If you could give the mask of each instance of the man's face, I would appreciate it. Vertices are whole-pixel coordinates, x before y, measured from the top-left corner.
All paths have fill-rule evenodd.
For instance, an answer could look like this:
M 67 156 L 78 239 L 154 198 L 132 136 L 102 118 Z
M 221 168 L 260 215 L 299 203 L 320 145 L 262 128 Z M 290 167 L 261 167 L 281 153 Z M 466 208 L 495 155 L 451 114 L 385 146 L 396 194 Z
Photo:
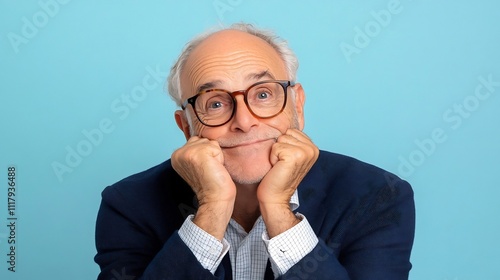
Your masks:
M 222 149 L 224 157 L 224 165 L 235 182 L 242 184 L 249 184 L 258 183 L 272 167 L 269 161 L 270 152 L 276 138 L 285 133 L 288 128 L 303 129 L 303 111 L 304 95 L 301 87 L 298 83 L 294 88 L 296 93 L 296 102 L 291 101 L 291 88 L 288 89 L 288 100 L 284 111 L 273 118 L 263 119 L 253 116 L 246 106 L 242 95 L 236 95 L 236 111 L 234 116 L 227 124 L 217 127 L 207 127 L 200 123 L 194 113 L 193 108 L 189 105 L 185 111 L 177 111 L 176 116 L 178 123 L 188 137 L 194 135 L 218 141 Z M 240 31 L 227 30 L 213 34 L 196 47 L 189 57 L 181 74 L 181 87 L 183 101 L 199 92 L 199 88 L 206 87 L 224 89 L 231 91 L 244 90 L 256 82 L 266 80 L 288 80 L 285 65 L 275 50 L 262 39 Z M 189 123 L 182 114 L 189 114 Z

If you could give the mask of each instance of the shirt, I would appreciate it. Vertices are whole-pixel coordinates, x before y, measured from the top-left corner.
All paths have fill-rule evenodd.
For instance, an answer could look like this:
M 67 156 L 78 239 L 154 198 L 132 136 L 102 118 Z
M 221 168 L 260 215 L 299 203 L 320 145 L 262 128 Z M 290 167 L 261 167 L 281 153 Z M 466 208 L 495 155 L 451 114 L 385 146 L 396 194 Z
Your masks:
M 247 233 L 235 220 L 231 219 L 226 230 L 224 238 L 221 242 L 197 226 L 192 221 L 194 215 L 190 215 L 185 221 L 179 230 L 179 236 L 190 249 L 204 268 L 214 273 L 225 255 L 229 252 L 231 263 L 233 279 L 263 279 L 269 258 L 275 278 L 284 274 L 295 264 L 312 251 L 318 242 L 318 239 L 305 217 L 297 212 L 297 217 L 302 220 L 297 225 L 270 240 L 262 216 L 257 219 L 251 231 Z M 290 201 L 290 206 L 293 212 L 299 207 L 299 202 L 297 192 L 295 192 Z

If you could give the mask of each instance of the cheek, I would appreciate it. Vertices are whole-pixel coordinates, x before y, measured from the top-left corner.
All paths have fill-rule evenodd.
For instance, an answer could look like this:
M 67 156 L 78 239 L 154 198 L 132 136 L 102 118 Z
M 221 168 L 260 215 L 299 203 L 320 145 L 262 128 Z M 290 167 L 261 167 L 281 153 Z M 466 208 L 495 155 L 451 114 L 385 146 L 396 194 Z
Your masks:
M 288 127 L 291 128 L 302 130 L 301 124 L 300 124 L 299 120 L 299 116 L 296 110 L 294 109 L 289 109 L 284 112 L 284 113 L 286 116 L 288 124 Z
M 194 124 L 191 127 L 191 132 L 193 136 L 201 136 L 203 131 L 205 127 L 205 126 L 200 123 L 201 122 L 195 121 L 194 120 Z
M 296 128 L 296 121 L 294 121 L 294 114 L 290 111 L 289 110 L 285 110 L 279 115 L 271 119 L 265 120 L 266 125 L 267 125 L 276 129 L 277 129 L 283 134 L 290 128 Z
M 209 127 L 205 126 L 198 122 L 197 122 L 195 130 L 197 136 L 213 140 L 217 139 L 226 134 L 226 130 L 224 126 L 220 127 Z
M 196 116 L 193 114 L 186 114 L 186 118 L 189 125 L 189 131 L 191 136 L 196 136 L 203 137 L 202 135 L 204 130 L 207 127 L 200 123 Z

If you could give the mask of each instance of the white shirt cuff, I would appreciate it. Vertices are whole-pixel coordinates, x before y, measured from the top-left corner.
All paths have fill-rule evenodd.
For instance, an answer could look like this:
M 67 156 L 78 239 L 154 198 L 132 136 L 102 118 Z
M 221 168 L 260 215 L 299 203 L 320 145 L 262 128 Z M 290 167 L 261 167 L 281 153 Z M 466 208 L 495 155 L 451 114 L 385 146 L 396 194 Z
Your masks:
M 203 267 L 214 274 L 224 257 L 228 251 L 230 246 L 227 240 L 223 238 L 222 243 L 217 239 L 202 229 L 192 222 L 194 215 L 189 215 L 186 219 L 178 232 L 181 239 L 193 253 Z
M 295 226 L 271 239 L 270 240 L 267 231 L 263 231 L 262 238 L 266 245 L 269 255 L 270 260 L 275 277 L 278 277 L 286 273 L 289 269 L 303 258 L 314 249 L 319 240 L 305 217 L 301 214 L 297 212 L 296 216 L 302 220 Z

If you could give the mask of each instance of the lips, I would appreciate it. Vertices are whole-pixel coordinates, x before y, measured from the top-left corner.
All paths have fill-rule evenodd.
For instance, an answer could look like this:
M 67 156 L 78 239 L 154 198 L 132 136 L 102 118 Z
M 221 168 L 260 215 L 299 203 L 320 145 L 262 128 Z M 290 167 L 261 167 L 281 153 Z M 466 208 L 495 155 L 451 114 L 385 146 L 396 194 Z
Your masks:
M 262 143 L 269 141 L 275 141 L 275 138 L 270 138 L 266 139 L 260 139 L 256 140 L 246 141 L 239 143 L 227 145 L 228 146 L 222 146 L 221 144 L 221 148 L 226 149 L 230 149 L 244 147 L 261 144 Z

